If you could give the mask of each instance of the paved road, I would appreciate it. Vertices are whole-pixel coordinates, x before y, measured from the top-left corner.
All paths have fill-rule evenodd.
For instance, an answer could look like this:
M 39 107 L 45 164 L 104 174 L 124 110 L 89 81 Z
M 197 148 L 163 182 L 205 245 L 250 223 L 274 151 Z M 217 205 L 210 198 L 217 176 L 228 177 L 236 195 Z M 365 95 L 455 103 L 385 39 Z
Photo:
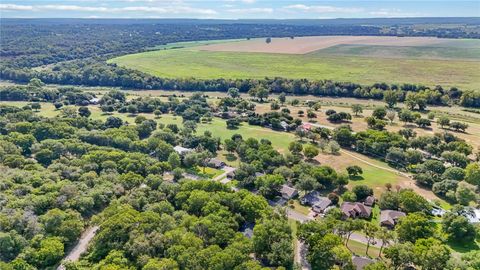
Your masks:
M 86 250 L 90 241 L 92 240 L 96 233 L 99 228 L 98 226 L 89 227 L 89 228 L 83 232 L 77 244 L 76 245 L 69 253 L 64 259 L 64 261 L 77 261 L 80 257 Z M 60 265 L 57 269 L 57 270 L 61 270 L 65 269 L 63 265 Z
M 309 216 L 303 214 L 289 208 L 288 207 L 286 211 L 288 218 L 290 218 L 296 220 L 302 223 L 306 222 L 307 221 L 313 220 L 313 218 Z
M 295 262 L 300 266 L 302 270 L 309 270 L 312 268 L 311 267 L 306 258 L 307 253 L 307 249 L 303 242 L 296 240 Z

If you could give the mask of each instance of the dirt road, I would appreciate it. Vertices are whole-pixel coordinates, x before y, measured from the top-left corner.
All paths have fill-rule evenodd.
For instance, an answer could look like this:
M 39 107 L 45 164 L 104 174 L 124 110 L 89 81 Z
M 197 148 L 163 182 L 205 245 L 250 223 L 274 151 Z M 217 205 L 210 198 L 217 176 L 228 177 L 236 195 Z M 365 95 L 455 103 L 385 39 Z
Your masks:
M 83 232 L 77 244 L 76 245 L 68 254 L 64 259 L 64 261 L 77 261 L 80 257 L 86 250 L 90 241 L 92 240 L 96 233 L 99 228 L 98 226 L 89 227 L 89 228 Z M 58 270 L 64 270 L 64 266 L 60 265 L 57 269 Z

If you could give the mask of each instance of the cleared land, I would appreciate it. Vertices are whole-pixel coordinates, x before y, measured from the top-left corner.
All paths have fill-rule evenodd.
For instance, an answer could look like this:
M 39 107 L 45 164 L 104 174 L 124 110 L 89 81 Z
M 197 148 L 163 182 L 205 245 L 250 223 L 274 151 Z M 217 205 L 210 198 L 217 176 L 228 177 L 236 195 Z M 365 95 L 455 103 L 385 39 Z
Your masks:
M 304 54 L 327 48 L 338 45 L 351 44 L 373 45 L 392 46 L 447 46 L 453 42 L 459 40 L 449 39 L 442 39 L 431 37 L 408 37 L 374 36 L 314 36 L 312 37 L 298 37 L 293 39 L 289 38 L 272 38 L 270 43 L 266 43 L 264 39 L 256 39 L 241 41 L 233 43 L 223 43 L 211 44 L 197 47 L 198 50 L 232 52 L 247 52 L 270 53 L 295 54 Z
M 428 38 L 360 37 L 314 37 L 274 39 L 269 45 L 263 39 L 257 39 L 188 47 L 177 49 L 166 49 L 122 56 L 109 60 L 109 62 L 165 78 L 187 78 L 192 77 L 202 79 L 231 78 L 245 79 L 250 78 L 260 79 L 266 77 L 304 78 L 321 80 L 325 79 L 370 84 L 377 82 L 422 84 L 430 86 L 441 85 L 445 87 L 455 86 L 467 89 L 480 89 L 480 41 Z

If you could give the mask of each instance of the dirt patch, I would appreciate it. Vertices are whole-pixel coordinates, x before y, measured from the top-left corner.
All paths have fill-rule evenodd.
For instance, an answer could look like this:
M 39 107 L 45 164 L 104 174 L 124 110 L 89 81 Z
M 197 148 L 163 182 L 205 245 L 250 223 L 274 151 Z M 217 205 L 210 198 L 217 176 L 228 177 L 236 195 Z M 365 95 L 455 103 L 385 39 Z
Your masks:
M 208 51 L 237 52 L 279 53 L 286 54 L 304 54 L 338 45 L 354 44 L 357 45 L 372 45 L 395 46 L 425 46 L 445 43 L 451 41 L 448 39 L 442 39 L 431 37 L 398 37 L 376 36 L 315 36 L 311 37 L 297 37 L 293 39 L 289 38 L 272 38 L 270 43 L 266 43 L 266 39 L 255 39 L 243 41 L 228 43 L 215 44 L 195 47 L 196 49 Z

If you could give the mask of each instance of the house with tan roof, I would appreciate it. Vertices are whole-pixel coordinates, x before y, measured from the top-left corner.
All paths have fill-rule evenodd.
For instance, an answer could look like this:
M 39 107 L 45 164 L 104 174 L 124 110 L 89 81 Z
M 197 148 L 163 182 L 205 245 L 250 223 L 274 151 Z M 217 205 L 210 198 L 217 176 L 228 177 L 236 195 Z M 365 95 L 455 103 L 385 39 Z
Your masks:
M 382 210 L 380 214 L 380 225 L 383 226 L 393 229 L 398 222 L 400 218 L 401 218 L 407 215 L 404 212 L 392 210 Z
M 344 218 L 368 218 L 371 216 L 372 212 L 372 208 L 368 206 L 366 206 L 362 203 L 358 202 L 344 202 L 341 206 L 340 208 Z

